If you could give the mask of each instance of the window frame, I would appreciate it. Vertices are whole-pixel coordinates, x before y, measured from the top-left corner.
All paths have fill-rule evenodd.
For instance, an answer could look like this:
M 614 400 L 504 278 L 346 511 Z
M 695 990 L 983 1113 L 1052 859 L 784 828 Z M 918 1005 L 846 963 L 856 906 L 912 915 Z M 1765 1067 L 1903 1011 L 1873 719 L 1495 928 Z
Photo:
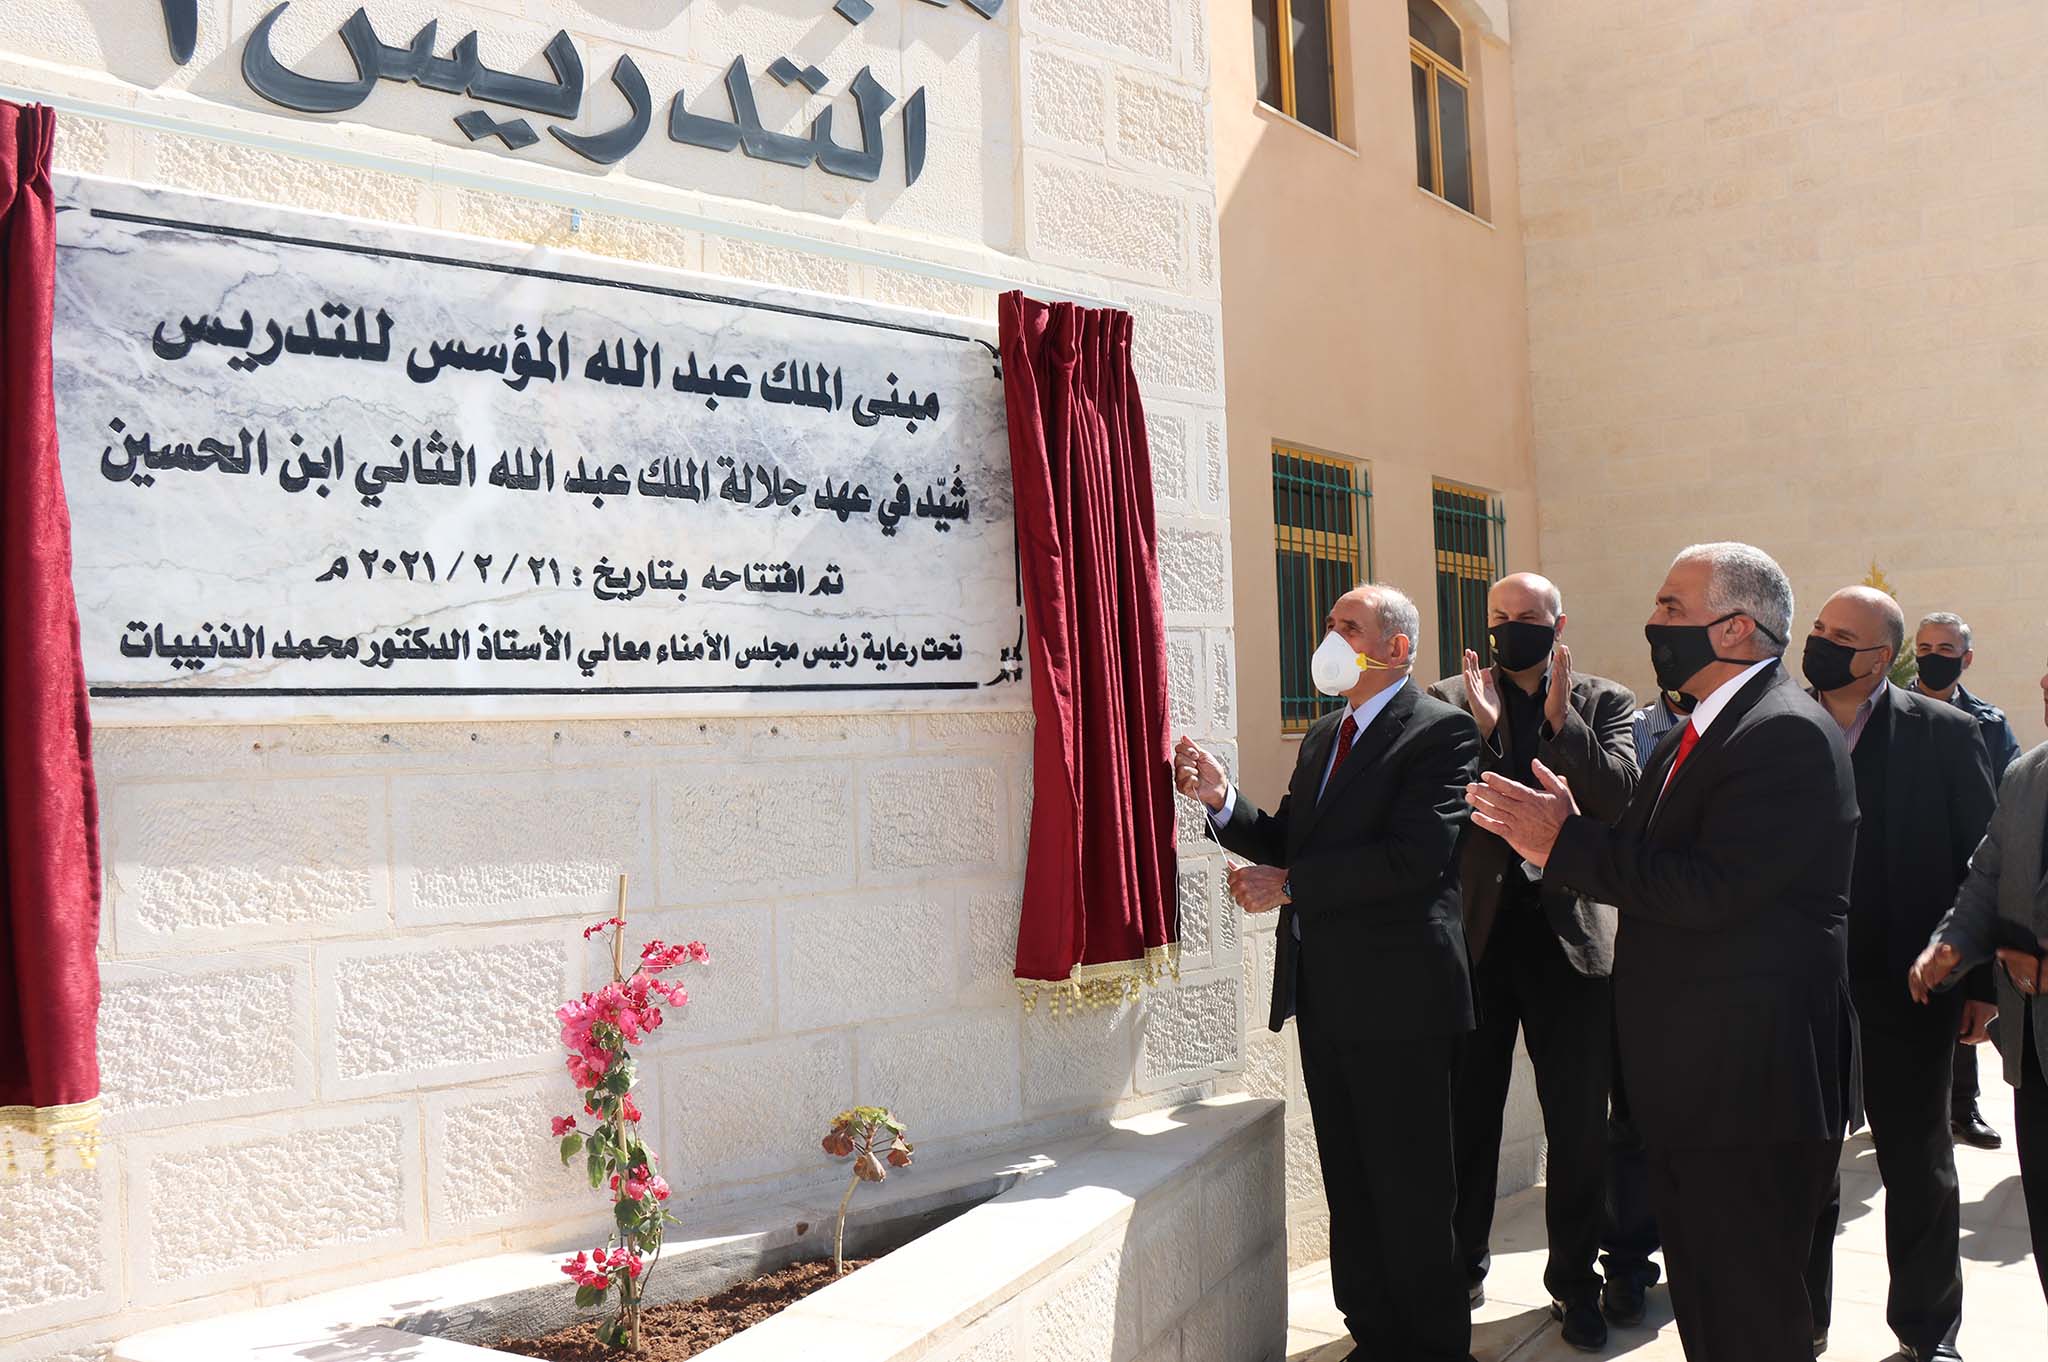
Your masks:
M 1460 673 L 1466 648 L 1478 653 L 1482 666 L 1491 665 L 1493 659 L 1483 596 L 1506 571 L 1505 500 L 1499 493 L 1441 476 L 1431 479 L 1433 538 L 1438 610 L 1439 674 L 1444 677 Z M 1475 585 L 1480 596 L 1477 614 L 1465 607 L 1465 599 Z
M 1411 35 L 1410 40 L 1411 68 L 1421 67 L 1426 79 L 1430 130 L 1431 164 L 1431 185 L 1418 187 L 1460 210 L 1477 216 L 1479 200 L 1476 165 L 1470 132 L 1470 123 L 1473 106 L 1471 79 L 1464 70 Z M 1465 91 L 1467 119 L 1466 158 L 1473 202 L 1470 207 L 1458 204 L 1444 194 L 1444 164 L 1438 78 L 1439 74 L 1446 76 Z M 1463 25 L 1459 25 L 1462 49 L 1464 41 Z M 1453 23 L 1457 23 L 1456 17 L 1443 10 Z
M 1279 80 L 1282 105 L 1276 106 L 1255 95 L 1256 104 L 1280 113 L 1300 126 L 1332 140 L 1337 140 L 1343 112 L 1335 59 L 1337 33 L 1335 0 L 1309 0 L 1324 6 L 1325 52 L 1330 93 L 1331 127 L 1326 131 L 1302 120 L 1297 113 L 1294 48 L 1291 38 L 1293 0 L 1272 0 L 1279 53 Z
M 1374 579 L 1373 496 L 1370 463 L 1277 439 L 1270 442 L 1272 465 L 1276 622 L 1279 634 L 1280 725 L 1283 736 L 1298 736 L 1342 702 L 1312 690 L 1296 695 L 1288 691 L 1289 661 L 1305 669 L 1308 655 L 1320 638 L 1322 621 L 1331 601 L 1287 599 L 1287 577 L 1281 568 L 1286 555 L 1298 556 L 1308 566 L 1302 586 L 1311 595 L 1317 588 L 1318 566 L 1341 566 L 1347 579 L 1343 589 Z M 1282 519 L 1281 498 L 1290 495 L 1302 498 L 1311 522 L 1329 511 L 1314 504 L 1318 497 L 1329 497 L 1341 490 L 1349 492 L 1349 529 L 1345 530 Z M 1283 467 L 1283 459 L 1341 473 L 1343 480 L 1304 477 Z

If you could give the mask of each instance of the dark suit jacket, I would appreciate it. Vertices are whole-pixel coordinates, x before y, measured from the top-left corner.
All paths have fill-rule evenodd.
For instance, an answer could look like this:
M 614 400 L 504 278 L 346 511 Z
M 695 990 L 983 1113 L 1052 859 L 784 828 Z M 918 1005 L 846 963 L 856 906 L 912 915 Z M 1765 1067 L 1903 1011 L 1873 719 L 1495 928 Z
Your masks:
M 1547 862 L 1546 874 L 1621 910 L 1613 978 L 1620 1051 L 1632 1112 L 1647 1142 L 1661 1148 L 1724 1147 L 1840 1138 L 1846 1109 L 1840 1043 L 1847 1023 L 1846 920 L 1858 812 L 1853 779 L 1840 730 L 1777 664 L 1748 680 L 1714 720 L 1666 791 L 1663 786 L 1685 728 L 1674 728 L 1658 745 L 1618 826 L 1583 816 L 1568 819 Z
M 1954 899 L 1997 801 L 1989 756 L 1973 715 L 1958 707 L 1889 685 L 1878 696 L 1883 715 L 1873 712 L 1862 741 L 1882 733 L 1882 753 L 1865 753 L 1860 742 L 1851 767 L 1869 756 L 1882 755 L 1882 808 L 1862 808 L 1861 835 L 1882 851 L 1882 874 L 1872 878 L 1867 896 L 1851 895 L 1850 924 L 1852 969 L 1868 933 L 1882 938 L 1882 969 L 1851 973 L 1852 996 L 1865 1021 L 1924 1022 L 1928 1013 L 1910 1000 L 1905 977 Z M 1993 980 L 1981 970 L 1970 979 L 1971 995 L 1992 1000 Z
M 1274 813 L 1259 812 L 1240 792 L 1217 830 L 1222 845 L 1244 858 L 1288 869 L 1293 900 L 1278 923 L 1272 1030 L 1282 1029 L 1298 963 L 1306 995 L 1302 1024 L 1328 1027 L 1326 1038 L 1363 1044 L 1408 1036 L 1458 1034 L 1474 1027 L 1469 965 L 1459 905 L 1457 851 L 1470 820 L 1464 789 L 1474 777 L 1481 743 L 1472 718 L 1405 683 L 1356 742 L 1318 801 L 1318 788 L 1341 722 L 1341 711 L 1319 720 L 1305 736 L 1288 794 Z M 1297 916 L 1303 940 L 1294 939 Z
M 1539 737 L 1536 758 L 1568 781 L 1580 810 L 1592 817 L 1612 824 L 1625 812 L 1638 777 L 1632 730 L 1635 698 L 1627 688 L 1598 676 L 1575 675 L 1563 729 Z M 1521 858 L 1500 837 L 1475 827 L 1468 835 L 1461 854 L 1461 892 L 1468 942 L 1475 960 L 1482 958 L 1510 876 L 1523 877 Z M 1540 904 L 1572 967 L 1584 975 L 1603 978 L 1611 973 L 1617 921 L 1616 910 L 1547 880 L 1540 889 Z M 1498 725 L 1481 750 L 1480 769 L 1506 772 L 1511 743 L 1509 715 L 1505 708 Z M 1428 693 L 1469 713 L 1467 689 L 1462 674 L 1437 682 Z M 1515 684 L 1496 671 L 1497 686 Z

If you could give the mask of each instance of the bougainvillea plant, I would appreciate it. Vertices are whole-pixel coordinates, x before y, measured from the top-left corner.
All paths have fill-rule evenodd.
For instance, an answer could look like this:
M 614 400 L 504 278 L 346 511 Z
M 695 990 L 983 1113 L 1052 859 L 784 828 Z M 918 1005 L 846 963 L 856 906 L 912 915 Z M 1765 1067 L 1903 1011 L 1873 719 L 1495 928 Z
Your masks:
M 859 1107 L 839 1112 L 821 1143 L 825 1152 L 836 1158 L 853 1157 L 853 1173 L 838 1209 L 834 1243 L 835 1275 L 845 1274 L 843 1240 L 849 1203 L 860 1181 L 879 1183 L 887 1179 L 887 1166 L 906 1167 L 912 1163 L 913 1146 L 904 1138 L 904 1127 L 888 1109 L 877 1107 Z
M 709 954 L 700 942 L 672 946 L 650 940 L 630 977 L 623 973 L 623 915 L 586 928 L 585 938 L 611 930 L 614 981 L 557 1009 L 568 1072 L 581 1094 L 588 1131 L 574 1115 L 553 1117 L 552 1126 L 565 1165 L 581 1153 L 591 1188 L 610 1191 L 614 1228 L 606 1245 L 571 1257 L 561 1269 L 576 1285 L 576 1305 L 588 1309 L 615 1302 L 617 1312 L 598 1329 L 604 1345 L 636 1352 L 641 1348 L 640 1323 L 649 1275 L 660 1254 L 666 1225 L 674 1221 L 665 1206 L 671 1192 L 640 1132 L 641 1111 L 633 1095 L 638 1070 L 629 1048 L 663 1025 L 662 1003 L 679 1008 L 689 1001 L 685 987 L 659 977 L 683 963 L 707 963 Z

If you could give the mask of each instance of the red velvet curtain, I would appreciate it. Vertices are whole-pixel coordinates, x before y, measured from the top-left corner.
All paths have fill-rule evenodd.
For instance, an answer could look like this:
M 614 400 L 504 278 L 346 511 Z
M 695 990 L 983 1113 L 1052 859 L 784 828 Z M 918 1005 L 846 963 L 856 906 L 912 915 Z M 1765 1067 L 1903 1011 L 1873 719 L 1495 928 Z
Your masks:
M 1132 317 L 1123 311 L 1034 302 L 1013 291 L 999 300 L 1000 334 L 1036 734 L 1033 802 L 1015 976 L 1064 1004 L 1114 1002 L 1176 967 L 1177 911 L 1163 612 L 1149 447 L 1131 355 Z
M 55 216 L 50 171 L 54 113 L 0 102 L 0 1145 L 25 1132 L 48 1152 L 91 1131 L 99 1088 L 95 1032 L 99 993 L 96 953 L 100 891 L 96 796 L 91 766 L 88 711 L 71 574 L 70 524 L 59 468 L 53 394 L 52 339 Z

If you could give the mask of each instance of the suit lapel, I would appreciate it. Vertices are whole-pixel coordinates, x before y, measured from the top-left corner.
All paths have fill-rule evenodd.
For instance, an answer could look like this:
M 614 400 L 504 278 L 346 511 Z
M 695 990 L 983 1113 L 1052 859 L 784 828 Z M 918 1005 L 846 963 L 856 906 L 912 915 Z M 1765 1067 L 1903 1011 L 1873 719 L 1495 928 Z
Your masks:
M 2011 793 L 2022 820 L 2023 830 L 2016 849 L 2027 880 L 2035 885 L 2032 905 L 2034 925 L 2038 935 L 2048 935 L 2048 875 L 2042 866 L 2044 829 L 2042 812 L 2044 785 L 2048 785 L 2048 766 L 2036 766 L 2023 789 L 2016 783 Z
M 1701 769 L 1709 765 L 1730 739 L 1740 720 L 1770 689 L 1779 684 L 1788 684 L 1782 662 L 1751 678 L 1720 712 L 1695 744 L 1683 767 L 1671 775 L 1668 788 L 1663 789 L 1652 813 L 1649 826 L 1654 827 L 1658 818 L 1682 791 L 1697 783 Z M 1672 731 L 1682 735 L 1683 724 Z
M 1375 763 L 1391 745 L 1414 710 L 1418 693 L 1412 684 L 1404 680 L 1397 692 L 1372 722 L 1355 740 L 1341 767 L 1331 772 L 1328 782 L 1315 806 L 1317 816 L 1334 803 L 1339 794 L 1356 780 L 1361 772 Z
M 1341 726 L 1344 711 L 1340 710 L 1317 721 L 1304 736 L 1302 749 L 1291 791 L 1296 797 L 1298 806 L 1313 806 L 1316 800 L 1318 785 L 1327 764 L 1337 729 Z
M 1922 756 L 1928 737 L 1924 714 L 1904 701 L 1889 683 L 1880 693 L 1879 705 L 1887 708 L 1887 748 L 1880 758 L 1884 761 L 1883 779 L 1885 798 L 1884 822 L 1887 870 L 1893 884 L 1899 883 L 1896 859 L 1903 854 L 1907 840 L 1902 831 L 1912 823 L 1912 798 L 1915 792 L 1913 776 L 1923 768 Z M 1871 736 L 1870 731 L 1880 717 L 1875 706 L 1858 745 Z
M 1654 818 L 1676 750 L 1682 738 L 1686 723 L 1679 723 L 1666 730 L 1653 748 L 1649 763 L 1639 776 L 1639 793 L 1649 797 L 1636 799 L 1626 821 L 1639 829 L 1646 829 Z

